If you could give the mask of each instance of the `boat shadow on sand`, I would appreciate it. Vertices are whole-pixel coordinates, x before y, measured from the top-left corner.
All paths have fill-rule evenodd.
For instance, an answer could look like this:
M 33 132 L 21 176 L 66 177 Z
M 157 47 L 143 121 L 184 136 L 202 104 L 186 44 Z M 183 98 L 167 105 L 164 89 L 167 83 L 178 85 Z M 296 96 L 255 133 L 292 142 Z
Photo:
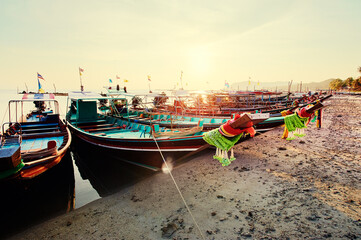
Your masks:
M 35 225 L 72 210 L 74 206 L 75 188 L 74 171 L 71 157 L 69 151 L 65 155 L 60 163 L 37 177 L 32 179 L 23 180 L 17 179 L 11 179 L 11 181 L 4 181 L 0 182 L 0 189 L 1 193 L 0 204 L 1 209 L 0 220 L 0 239 L 8 237 L 25 230 Z
M 100 197 L 105 197 L 120 191 L 156 174 L 163 174 L 162 171 L 155 171 L 132 164 L 131 159 L 126 159 L 121 156 L 118 156 L 103 149 L 95 148 L 90 145 L 80 141 L 75 138 L 71 145 L 71 149 L 75 163 L 83 180 L 89 180 L 92 186 L 96 190 Z M 177 167 L 186 163 L 208 150 L 206 150 L 188 157 L 174 160 L 171 162 L 169 167 Z

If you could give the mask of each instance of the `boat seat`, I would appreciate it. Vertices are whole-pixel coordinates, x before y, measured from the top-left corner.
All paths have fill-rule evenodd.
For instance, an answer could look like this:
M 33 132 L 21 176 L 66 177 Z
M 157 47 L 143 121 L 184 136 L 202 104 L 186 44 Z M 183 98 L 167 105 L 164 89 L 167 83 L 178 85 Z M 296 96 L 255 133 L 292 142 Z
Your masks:
M 51 136 L 64 136 L 64 132 L 60 131 L 56 131 L 58 132 L 49 132 L 33 133 L 23 134 L 22 137 L 24 139 L 32 138 L 35 137 L 40 136 L 38 137 Z
M 97 119 L 99 120 L 85 121 L 72 121 L 71 123 L 77 126 L 89 125 L 92 124 L 106 123 L 108 122 L 104 119 Z
M 150 126 L 146 126 L 145 131 L 146 133 L 150 133 L 151 131 L 151 127 Z
M 21 124 L 21 127 L 23 130 L 31 128 L 41 128 L 45 126 L 48 127 L 53 127 L 58 126 L 58 123 L 50 123 L 34 124 L 28 124 L 25 123 Z
M 30 133 L 43 132 L 47 132 L 58 131 L 61 129 L 58 127 L 53 127 L 49 128 L 44 128 L 28 129 L 22 129 L 22 133 L 25 134 Z
M 47 114 L 45 118 L 44 116 L 41 120 L 41 122 L 54 123 L 60 122 L 59 121 L 59 114 Z
M 49 140 L 47 144 L 47 148 L 41 149 L 34 149 L 30 151 L 27 151 L 21 152 L 22 157 L 27 160 L 33 159 L 37 159 L 43 157 L 45 157 L 58 154 L 57 153 L 58 149 L 56 141 L 53 140 Z
M 83 130 L 90 133 L 93 132 L 102 131 L 106 131 L 118 129 L 123 129 L 123 127 L 119 126 L 114 126 L 116 127 L 99 128 L 89 129 Z
M 197 117 L 194 117 L 189 120 L 193 122 L 197 122 L 201 119 Z
M 79 128 L 84 130 L 88 129 L 97 128 L 103 128 L 107 127 L 114 126 L 114 124 L 98 124 L 96 125 L 92 125 L 80 126 Z

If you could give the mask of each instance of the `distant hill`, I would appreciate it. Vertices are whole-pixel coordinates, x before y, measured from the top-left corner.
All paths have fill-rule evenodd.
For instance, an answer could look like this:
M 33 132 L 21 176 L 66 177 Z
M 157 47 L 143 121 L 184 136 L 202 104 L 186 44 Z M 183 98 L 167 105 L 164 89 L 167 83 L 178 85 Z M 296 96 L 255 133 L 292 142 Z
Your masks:
M 250 85 L 248 81 L 244 81 L 242 82 L 238 82 L 231 84 L 230 88 L 233 90 L 247 90 L 247 89 L 251 91 L 255 89 L 255 90 L 259 90 L 263 89 L 273 91 L 277 89 L 277 90 L 286 91 L 288 90 L 288 82 L 279 81 L 275 82 L 260 82 L 258 86 L 258 82 L 252 82 L 251 80 Z M 333 79 L 329 79 L 320 82 L 302 83 L 302 89 L 303 91 L 310 90 L 316 90 L 320 89 L 325 90 L 329 89 L 329 84 Z M 299 87 L 300 83 L 298 82 L 293 82 L 291 87 L 291 91 L 295 91 L 300 88 Z

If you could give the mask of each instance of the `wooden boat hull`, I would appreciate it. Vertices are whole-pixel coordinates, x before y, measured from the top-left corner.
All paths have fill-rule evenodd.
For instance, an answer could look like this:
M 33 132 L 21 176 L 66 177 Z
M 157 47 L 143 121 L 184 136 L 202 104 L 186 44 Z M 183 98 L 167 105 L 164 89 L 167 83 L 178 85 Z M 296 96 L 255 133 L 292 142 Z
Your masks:
M 0 148 L 0 157 L 1 165 L 0 180 L 5 181 L 11 179 L 19 179 L 23 180 L 35 178 L 58 164 L 62 159 L 70 146 L 71 140 L 71 135 L 69 130 L 64 123 L 60 120 L 58 112 L 58 103 L 52 98 L 45 100 L 53 102 L 56 107 L 56 113 L 49 109 L 45 110 L 45 104 L 44 95 L 38 94 L 32 98 L 28 96 L 24 96 L 22 100 L 11 100 L 9 103 L 9 110 L 14 103 L 16 116 L 21 116 L 19 122 L 11 120 L 11 113 L 9 116 L 8 129 L 5 131 L 3 126 L 3 135 L 1 136 L 2 144 Z M 35 105 L 37 108 L 25 116 L 24 112 L 18 114 L 17 110 L 20 109 L 23 111 L 23 107 L 27 102 Z M 14 166 L 10 163 L 5 162 L 13 157 Z M 15 149 L 17 149 L 15 153 L 11 153 Z M 22 161 L 18 165 L 18 160 Z M 17 107 L 21 104 L 21 108 Z
M 134 139 L 125 138 L 123 139 L 113 139 L 100 136 L 96 136 L 89 134 L 85 134 L 69 123 L 69 127 L 73 136 L 74 141 L 78 143 L 84 143 L 93 148 L 94 147 L 100 149 L 105 150 L 114 157 L 127 162 L 156 171 L 161 170 L 163 163 L 163 158 L 168 161 L 175 162 L 184 156 L 189 156 L 208 147 L 208 144 L 203 139 L 201 135 L 197 136 L 174 138 L 161 138 L 153 139 L 149 138 L 141 139 L 142 138 Z
M 65 128 L 63 133 L 64 141 L 62 145 L 55 154 L 48 156 L 41 157 L 29 160 L 27 160 L 27 156 L 23 157 L 24 162 L 23 165 L 24 165 L 20 170 L 15 172 L 11 175 L 3 179 L 5 181 L 9 179 L 15 179 L 13 178 L 21 179 L 25 180 L 34 178 L 40 175 L 50 169 L 59 164 L 62 159 L 70 146 L 71 140 L 71 135 L 69 129 Z M 48 134 L 45 136 L 43 136 L 45 141 L 48 137 L 57 136 L 55 134 Z M 27 136 L 24 136 L 25 140 L 31 140 L 36 138 L 27 138 Z

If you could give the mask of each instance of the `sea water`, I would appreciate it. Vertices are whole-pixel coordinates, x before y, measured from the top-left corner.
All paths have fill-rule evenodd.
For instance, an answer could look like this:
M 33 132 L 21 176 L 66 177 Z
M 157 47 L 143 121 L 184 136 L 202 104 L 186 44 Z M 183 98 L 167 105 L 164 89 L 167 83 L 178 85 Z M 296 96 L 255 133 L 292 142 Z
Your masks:
M 75 190 L 75 208 L 78 208 L 101 197 L 99 195 L 91 185 L 88 179 L 83 179 L 80 174 L 78 168 L 74 164 L 75 185 L 76 183 Z M 8 109 L 8 101 L 16 99 L 21 99 L 24 94 L 17 94 L 16 91 L 10 90 L 0 90 L 0 110 L 1 116 L 0 114 L 1 126 L 2 126 L 4 122 L 9 122 Z M 64 119 L 66 114 L 67 100 L 67 96 L 56 96 L 56 100 L 58 101 L 59 105 L 59 112 L 61 119 Z M 70 155 L 73 156 L 73 154 Z
M 4 208 L 0 217 L 0 225 L 7 224 L 8 227 L 1 228 L 0 233 L 0 238 L 30 227 L 34 224 L 45 221 L 59 214 L 64 214 L 73 208 L 79 208 L 91 202 L 119 191 L 124 188 L 131 188 L 133 184 L 146 177 L 152 176 L 154 172 L 121 161 L 114 156 L 110 156 L 106 152 L 98 151 L 90 151 L 93 149 L 76 145 L 72 144 L 66 155 L 59 164 L 32 180 L 9 184 L 6 182 L 0 184 L 0 190 L 1 194 L 0 205 Z M 0 118 L 1 124 L 8 121 L 8 101 L 16 99 L 21 99 L 23 95 L 19 94 L 12 90 L 3 90 L 0 90 Z M 59 104 L 59 111 L 61 119 L 64 119 L 67 111 L 67 96 L 57 96 L 55 97 Z M 10 224 L 11 220 L 15 220 L 14 224 Z M 136 93 L 143 92 L 141 90 Z

